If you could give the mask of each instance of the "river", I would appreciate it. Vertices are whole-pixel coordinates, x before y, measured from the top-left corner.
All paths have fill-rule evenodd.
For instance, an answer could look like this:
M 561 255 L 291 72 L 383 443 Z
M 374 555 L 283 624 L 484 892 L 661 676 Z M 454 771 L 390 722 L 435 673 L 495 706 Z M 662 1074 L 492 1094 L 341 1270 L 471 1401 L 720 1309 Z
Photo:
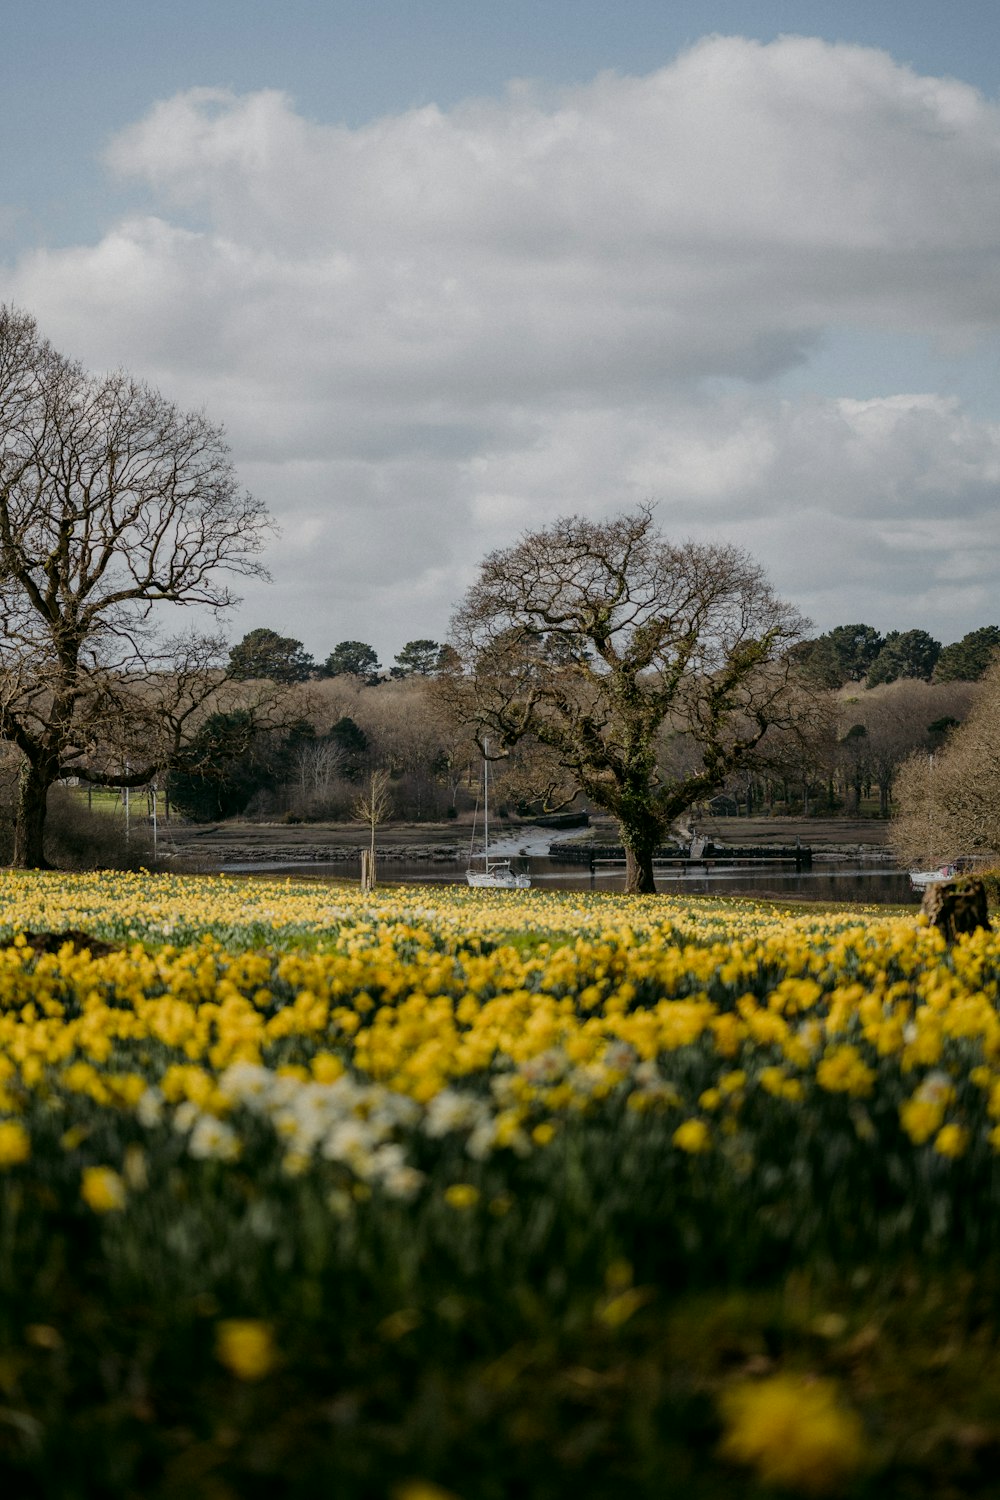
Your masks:
M 730 866 L 719 864 L 680 870 L 665 868 L 656 872 L 657 890 L 666 894 L 754 896 L 789 901 L 846 901 L 873 904 L 919 904 L 920 895 L 910 889 L 908 873 L 878 864 L 821 862 L 804 871 L 776 864 Z M 624 866 L 598 869 L 593 875 L 587 868 L 536 856 L 513 860 L 514 869 L 528 869 L 535 889 L 619 891 L 624 890 Z M 379 884 L 465 884 L 465 862 L 406 861 L 386 859 L 378 865 Z M 321 862 L 295 861 L 234 863 L 223 866 L 223 873 L 358 879 L 358 861 Z

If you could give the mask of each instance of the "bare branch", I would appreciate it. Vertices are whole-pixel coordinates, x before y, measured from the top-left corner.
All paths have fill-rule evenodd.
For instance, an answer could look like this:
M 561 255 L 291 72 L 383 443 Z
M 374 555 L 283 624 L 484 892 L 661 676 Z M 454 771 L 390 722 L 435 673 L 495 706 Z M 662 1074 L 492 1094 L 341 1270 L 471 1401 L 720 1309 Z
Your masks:
M 211 686 L 204 642 L 173 654 L 160 643 L 158 628 L 169 608 L 223 610 L 233 603 L 232 578 L 267 576 L 259 558 L 271 526 L 262 505 L 240 488 L 221 432 L 200 413 L 183 413 L 160 394 L 122 372 L 95 377 L 51 349 L 27 314 L 0 307 L 0 739 L 17 746 L 25 758 L 15 837 L 15 863 L 39 863 L 47 786 L 69 771 L 87 780 L 110 776 L 110 762 L 132 745 L 145 769 L 161 764 Z

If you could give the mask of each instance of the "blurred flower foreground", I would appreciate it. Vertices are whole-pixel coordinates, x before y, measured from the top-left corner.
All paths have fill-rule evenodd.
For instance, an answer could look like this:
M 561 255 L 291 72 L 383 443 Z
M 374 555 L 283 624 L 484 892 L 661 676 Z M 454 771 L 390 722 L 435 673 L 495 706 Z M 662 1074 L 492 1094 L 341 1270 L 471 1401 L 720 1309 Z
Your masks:
M 0 874 L 0 1471 L 11 1493 L 26 1496 L 453 1496 L 649 1495 L 992 1495 L 1000 1449 L 997 1250 L 1000 1243 L 1000 939 L 984 930 L 949 948 L 914 915 L 847 909 L 809 915 L 750 902 L 397 888 L 371 894 L 311 881 Z

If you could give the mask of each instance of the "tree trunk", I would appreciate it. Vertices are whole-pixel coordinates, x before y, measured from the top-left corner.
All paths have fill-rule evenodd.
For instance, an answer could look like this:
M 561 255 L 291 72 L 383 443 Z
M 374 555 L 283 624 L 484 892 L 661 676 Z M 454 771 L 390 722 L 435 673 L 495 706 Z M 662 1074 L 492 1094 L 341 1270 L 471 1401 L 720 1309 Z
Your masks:
M 47 792 L 52 780 L 42 768 L 25 761 L 22 766 L 18 781 L 12 861 L 12 867 L 22 869 L 40 869 L 48 867 L 43 852 L 43 839 L 47 805 Z
M 625 848 L 626 860 L 626 876 L 625 893 L 630 894 L 655 894 L 652 860 L 652 849 L 637 850 L 626 844 Z
M 653 855 L 662 835 L 662 828 L 656 820 L 643 820 L 635 824 L 620 822 L 620 830 L 626 858 L 626 877 L 625 892 L 631 894 L 652 894 L 656 892 L 653 874 Z

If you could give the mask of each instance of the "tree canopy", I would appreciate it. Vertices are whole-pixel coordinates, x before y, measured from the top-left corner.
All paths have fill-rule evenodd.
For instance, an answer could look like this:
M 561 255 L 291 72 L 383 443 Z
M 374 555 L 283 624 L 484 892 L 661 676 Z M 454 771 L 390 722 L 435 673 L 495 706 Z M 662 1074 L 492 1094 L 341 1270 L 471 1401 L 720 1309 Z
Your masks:
M 795 649 L 795 660 L 824 687 L 837 688 L 849 682 L 860 682 L 866 678 L 883 645 L 883 638 L 873 627 L 860 623 L 838 626 L 815 638 L 802 642 Z
M 366 643 L 354 640 L 345 640 L 336 645 L 324 663 L 323 670 L 326 676 L 353 675 L 372 685 L 377 682 L 381 668 L 376 651 Z
M 197 822 L 207 822 L 238 815 L 243 811 L 254 793 L 268 778 L 269 768 L 261 763 L 257 742 L 258 738 L 253 715 L 245 709 L 213 713 L 202 723 L 168 773 L 167 789 L 171 802 L 181 813 Z
M 368 748 L 368 737 L 352 717 L 343 714 L 332 726 L 329 732 L 329 739 L 340 750 L 344 775 L 349 779 L 356 779 L 361 773 L 364 755 Z
M 172 607 L 197 606 L 217 613 L 236 602 L 229 581 L 235 576 L 267 576 L 258 558 L 269 526 L 265 511 L 239 484 L 221 431 L 200 413 L 184 413 L 156 391 L 122 371 L 96 377 L 51 348 L 28 313 L 0 308 L 0 631 L 4 640 L 0 674 L 0 737 L 21 752 L 21 767 L 15 823 L 14 863 L 42 866 L 46 795 L 53 782 L 68 776 L 132 786 L 145 782 L 170 748 L 148 733 L 158 700 L 173 698 L 179 680 L 171 670 L 176 654 L 156 627 L 167 627 Z M 210 690 L 213 643 L 200 652 L 189 643 L 182 647 L 184 695 Z M 187 709 L 174 712 L 174 726 L 190 722 Z
M 305 650 L 301 641 L 283 636 L 271 629 L 260 627 L 251 631 L 231 649 L 229 656 L 229 674 L 234 680 L 241 681 L 264 679 L 286 684 L 306 681 L 315 669 L 313 658 Z
M 421 638 L 407 642 L 394 658 L 395 664 L 391 670 L 391 676 L 398 677 L 414 675 L 429 676 L 436 672 L 441 667 L 442 645 L 431 639 Z
M 872 687 L 902 678 L 931 679 L 942 648 L 940 643 L 922 629 L 912 629 L 905 632 L 891 631 L 887 636 L 868 673 L 868 685 Z
M 523 537 L 515 546 L 489 554 L 454 618 L 451 638 L 460 665 L 442 674 L 442 691 L 457 715 L 474 724 L 499 755 L 529 737 L 566 776 L 570 796 L 578 789 L 618 819 L 626 852 L 628 889 L 653 891 L 652 854 L 674 818 L 718 787 L 733 768 L 748 762 L 771 727 L 794 721 L 789 648 L 800 638 L 804 623 L 793 608 L 776 597 L 759 566 L 737 547 L 667 542 L 654 528 L 651 508 L 644 507 L 601 524 L 574 515 Z M 682 768 L 670 775 L 657 761 L 662 734 L 684 738 Z
M 934 680 L 940 682 L 961 680 L 972 681 L 980 680 L 1000 654 L 1000 626 L 990 625 L 969 632 L 959 641 L 944 647 L 937 660 L 934 670 Z

